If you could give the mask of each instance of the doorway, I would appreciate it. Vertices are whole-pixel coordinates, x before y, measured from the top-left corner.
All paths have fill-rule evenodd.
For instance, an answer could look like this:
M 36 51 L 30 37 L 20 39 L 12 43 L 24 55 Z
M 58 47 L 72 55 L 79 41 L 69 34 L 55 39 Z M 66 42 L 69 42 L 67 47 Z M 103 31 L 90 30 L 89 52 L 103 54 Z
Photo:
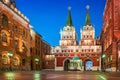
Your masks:
M 68 59 L 64 61 L 64 71 L 68 71 L 69 69 L 70 63 L 70 59 L 69 61 Z
M 31 70 L 33 70 L 33 63 L 31 59 Z
M 93 63 L 90 59 L 86 59 L 88 60 L 85 60 L 84 69 L 86 71 L 92 71 Z

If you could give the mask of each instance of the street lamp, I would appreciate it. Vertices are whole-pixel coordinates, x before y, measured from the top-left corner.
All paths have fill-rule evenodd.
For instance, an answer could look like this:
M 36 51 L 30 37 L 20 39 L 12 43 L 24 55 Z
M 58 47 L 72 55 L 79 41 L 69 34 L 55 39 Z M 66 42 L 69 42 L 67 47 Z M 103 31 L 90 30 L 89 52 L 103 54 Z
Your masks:
M 102 58 L 105 59 L 106 57 L 105 53 L 104 55 L 103 53 Z
M 34 59 L 36 60 L 34 61 L 39 62 L 39 59 L 37 58 Z
M 36 71 L 38 66 L 39 65 L 37 65 L 39 61 L 39 59 L 37 58 L 35 58 L 36 66 Z
M 105 62 L 106 54 L 102 54 L 103 64 L 103 69 L 105 72 Z
M 11 65 L 11 57 L 14 55 L 12 53 L 8 52 L 8 56 L 10 57 L 10 65 L 9 69 L 12 70 Z

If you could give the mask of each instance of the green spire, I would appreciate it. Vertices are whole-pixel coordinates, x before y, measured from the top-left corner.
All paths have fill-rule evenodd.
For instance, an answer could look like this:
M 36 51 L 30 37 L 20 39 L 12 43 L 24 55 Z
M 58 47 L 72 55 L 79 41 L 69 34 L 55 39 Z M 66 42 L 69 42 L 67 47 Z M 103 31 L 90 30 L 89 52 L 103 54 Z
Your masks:
M 90 18 L 89 10 L 90 6 L 88 5 L 86 6 L 87 10 L 86 15 L 85 26 L 87 25 L 91 25 Z
M 72 21 L 71 12 L 70 14 L 71 7 L 69 5 L 68 10 L 68 17 L 66 22 L 66 26 L 73 26 Z

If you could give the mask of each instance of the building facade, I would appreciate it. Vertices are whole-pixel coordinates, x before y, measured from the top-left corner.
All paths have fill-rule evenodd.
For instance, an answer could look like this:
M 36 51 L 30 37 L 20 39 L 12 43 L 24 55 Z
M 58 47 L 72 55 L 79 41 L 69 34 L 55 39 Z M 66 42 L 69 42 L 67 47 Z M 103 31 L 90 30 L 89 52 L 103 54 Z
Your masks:
M 63 29 L 63 30 L 60 31 L 60 39 L 61 37 L 59 44 L 59 46 L 56 46 L 52 48 L 52 54 L 56 55 L 55 56 L 55 70 L 78 70 L 85 71 L 90 70 L 94 71 L 102 69 L 101 68 L 101 57 L 100 59 L 101 52 L 101 48 L 102 50 L 99 39 L 96 40 L 95 37 L 95 30 L 90 21 L 90 19 L 89 10 L 88 10 L 87 10 L 86 15 L 85 25 L 84 25 L 83 29 L 80 30 L 81 38 L 81 39 L 78 44 L 77 38 L 77 34 L 75 30 L 75 28 L 72 23 L 72 19 L 70 11 L 70 9 L 69 7 L 68 13 L 68 17 L 66 23 L 66 24 Z M 89 6 L 87 6 L 87 9 L 89 8 Z
M 119 19 L 120 15 L 120 0 L 106 0 L 106 5 L 103 18 L 104 20 L 104 21 L 101 34 L 100 39 L 102 46 L 103 50 L 102 48 L 102 55 L 104 55 L 106 56 L 102 58 L 102 69 L 108 71 L 120 71 L 120 50 L 119 46 L 120 42 L 119 44 L 120 36 L 120 17 Z
M 46 60 L 46 55 L 49 54 L 50 54 L 51 48 L 51 47 L 48 43 L 43 40 L 41 35 L 36 32 L 32 29 L 32 25 L 30 25 L 30 21 L 16 8 L 16 4 L 14 0 L 0 0 L 0 70 L 6 71 L 25 70 L 40 70 L 44 68 L 47 68 L 45 67 L 49 65 L 47 64 L 45 64 L 47 59 Z
M 15 6 L 16 5 L 14 0 L 10 1 L 12 0 L 0 0 L 0 69 L 3 70 L 30 70 L 30 66 L 29 62 L 30 54 L 29 50 L 30 46 L 29 44 L 30 42 L 30 34 L 29 36 L 30 32 L 29 21 Z
M 41 47 L 42 53 L 42 69 L 54 69 L 54 55 L 51 54 L 51 48 L 50 43 L 49 45 L 46 41 L 42 40 L 42 49 Z
M 42 49 L 41 51 L 42 43 L 42 36 L 38 34 L 38 33 L 31 29 L 30 31 L 31 35 L 31 37 L 30 42 L 31 40 L 30 45 L 30 52 L 31 56 L 30 54 L 31 58 L 30 64 L 31 66 L 31 70 L 41 70 L 42 68 Z

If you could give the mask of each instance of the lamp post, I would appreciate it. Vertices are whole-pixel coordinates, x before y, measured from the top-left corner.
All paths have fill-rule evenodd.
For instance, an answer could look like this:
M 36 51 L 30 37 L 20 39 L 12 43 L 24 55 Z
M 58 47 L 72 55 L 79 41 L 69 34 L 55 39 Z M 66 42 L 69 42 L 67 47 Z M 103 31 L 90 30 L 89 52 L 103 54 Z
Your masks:
M 106 55 L 104 54 L 102 54 L 103 64 L 103 69 L 105 72 L 105 61 Z
M 38 65 L 39 59 L 37 58 L 35 58 L 36 66 L 36 71 L 38 69 Z
M 11 63 L 11 57 L 14 55 L 12 53 L 8 52 L 8 56 L 10 57 L 10 65 L 9 69 L 12 70 Z

